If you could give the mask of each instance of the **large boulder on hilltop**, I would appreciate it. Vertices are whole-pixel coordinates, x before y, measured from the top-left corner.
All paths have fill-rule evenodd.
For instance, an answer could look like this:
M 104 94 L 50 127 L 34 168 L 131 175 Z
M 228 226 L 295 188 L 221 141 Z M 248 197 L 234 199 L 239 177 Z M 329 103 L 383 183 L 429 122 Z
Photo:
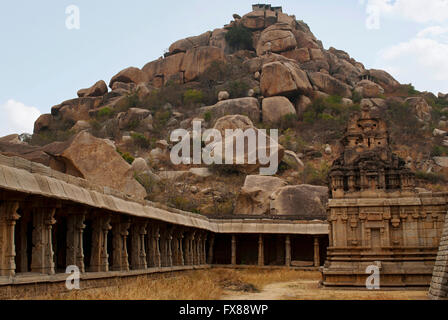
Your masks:
M 297 43 L 291 28 L 288 24 L 282 23 L 277 23 L 267 28 L 262 32 L 256 48 L 257 54 L 258 56 L 265 54 L 269 50 L 272 52 L 279 53 L 293 49 L 296 47 Z M 267 45 L 270 44 L 270 46 Z
M 207 46 L 209 47 L 199 47 L 188 50 L 185 55 L 182 65 L 181 70 L 184 71 L 184 81 L 189 82 L 195 80 L 211 66 L 213 62 L 218 61 L 225 62 L 225 57 L 224 52 L 221 48 L 213 47 Z
M 301 69 L 297 64 L 292 61 L 287 61 L 283 62 L 277 61 L 271 63 L 267 63 L 263 65 L 260 82 L 262 95 L 266 97 L 284 95 L 288 95 L 306 92 L 313 89 L 308 79 L 306 72 Z
M 328 201 L 328 188 L 324 187 L 308 185 L 298 185 L 296 186 L 287 186 L 277 189 L 271 196 L 271 214 L 276 215 L 294 216 L 309 220 L 327 220 L 326 205 Z
M 41 132 L 50 128 L 53 122 L 53 116 L 50 114 L 43 114 L 35 121 L 34 126 L 34 131 L 33 129 L 34 134 L 38 134 Z
M 145 72 L 144 72 L 138 68 L 133 67 L 129 67 L 121 71 L 110 79 L 109 87 L 112 88 L 113 84 L 116 82 L 131 83 L 138 84 L 146 82 L 148 82 L 148 77 Z
M 51 112 L 52 116 L 57 118 L 58 121 L 75 123 L 80 120 L 90 120 L 90 112 L 100 107 L 104 102 L 102 97 L 84 97 L 66 101 L 61 103 L 60 105 L 54 106 L 51 108 Z
M 162 86 L 171 80 L 176 82 L 183 83 L 183 79 L 182 66 L 184 59 L 185 53 L 181 52 L 176 54 L 171 55 L 163 59 L 159 59 L 148 63 L 141 69 L 147 76 L 149 82 L 153 82 L 158 77 L 161 81 Z
M 239 215 L 268 215 L 270 212 L 270 197 L 273 192 L 279 188 L 286 186 L 286 182 L 280 178 L 254 175 L 247 176 L 243 187 L 242 187 L 237 199 L 234 214 Z
M 310 61 L 311 59 L 310 53 L 308 48 L 301 48 L 297 49 L 291 50 L 284 52 L 283 52 L 280 54 L 288 58 L 296 61 L 300 63 L 304 63 Z
M 308 74 L 312 84 L 318 88 L 319 90 L 331 95 L 338 95 L 347 98 L 351 98 L 352 94 L 350 86 L 338 80 L 330 75 L 326 73 L 318 72 L 313 72 Z
M 243 16 L 241 20 L 242 25 L 247 28 L 253 30 L 260 30 L 268 27 L 271 25 L 275 24 L 277 22 L 277 18 L 274 12 L 270 11 L 253 11 Z
M 97 82 L 91 87 L 86 89 L 82 89 L 77 92 L 78 97 L 96 97 L 105 95 L 108 91 L 108 89 L 106 83 L 102 80 L 101 80 Z
M 292 115 L 296 116 L 296 110 L 291 102 L 285 97 L 281 96 L 271 97 L 263 99 L 262 104 L 262 108 L 263 122 L 272 124 L 279 123 L 285 116 Z
M 321 48 L 318 43 L 314 36 L 310 33 L 295 29 L 292 30 L 292 31 L 296 39 L 297 44 L 297 48 L 314 48 L 318 49 Z
M 221 48 L 224 52 L 226 54 L 227 54 L 231 53 L 231 49 L 226 40 L 225 37 L 228 31 L 229 30 L 223 29 L 215 29 L 212 33 L 209 45 L 215 47 Z
M 396 80 L 388 73 L 386 71 L 374 69 L 370 69 L 369 72 L 371 77 L 373 77 L 375 81 L 376 82 L 382 86 L 385 90 L 392 89 L 400 85 L 400 83 Z
M 355 91 L 359 93 L 362 97 L 367 98 L 375 98 L 383 94 L 384 94 L 384 89 L 378 84 L 374 82 L 367 80 L 363 80 L 359 82 L 356 85 Z
M 222 164 L 217 166 L 217 168 L 231 168 L 245 174 L 250 174 L 261 168 L 268 168 L 270 164 L 265 165 L 260 163 L 259 155 L 264 154 L 271 158 L 278 160 L 277 165 L 281 162 L 284 156 L 284 148 L 264 132 L 254 127 L 252 121 L 245 116 L 239 115 L 225 116 L 217 121 L 213 128 L 221 132 L 221 139 L 213 141 L 206 146 L 212 151 L 211 156 L 215 159 L 221 159 Z M 245 141 L 243 153 L 233 152 L 232 164 L 226 164 L 226 150 L 235 150 L 235 139 Z M 245 130 L 252 129 L 256 135 L 257 141 L 257 145 L 250 145 L 245 138 Z M 234 139 L 226 139 L 226 130 L 233 130 L 242 129 L 233 133 Z M 255 163 L 248 164 L 251 158 L 256 159 Z M 265 146 L 260 146 L 260 143 L 264 138 Z M 274 171 L 279 168 L 273 168 Z
M 260 122 L 260 106 L 257 98 L 247 97 L 243 98 L 224 100 L 219 102 L 213 106 L 204 107 L 200 109 L 201 113 L 204 114 L 209 113 L 213 120 L 227 115 L 234 115 L 236 114 L 245 115 L 250 118 L 254 122 Z
M 45 152 L 58 159 L 61 166 L 58 170 L 68 174 L 75 173 L 97 185 L 109 187 L 116 190 L 143 200 L 146 196 L 146 191 L 134 178 L 134 173 L 131 166 L 116 152 L 115 148 L 104 140 L 96 138 L 87 132 L 83 131 L 66 142 L 51 144 L 45 147 Z
M 169 48 L 169 54 L 173 54 L 181 52 L 186 52 L 186 51 L 195 47 L 204 46 L 208 46 L 210 42 L 210 38 L 212 34 L 212 32 L 208 31 L 198 36 L 189 37 L 184 39 L 179 40 L 172 44 Z
M 432 109 L 432 107 L 428 104 L 424 98 L 420 97 L 410 97 L 405 100 L 405 104 L 406 102 L 412 109 L 417 118 L 421 120 L 422 121 L 427 122 L 431 121 L 432 117 L 431 113 Z

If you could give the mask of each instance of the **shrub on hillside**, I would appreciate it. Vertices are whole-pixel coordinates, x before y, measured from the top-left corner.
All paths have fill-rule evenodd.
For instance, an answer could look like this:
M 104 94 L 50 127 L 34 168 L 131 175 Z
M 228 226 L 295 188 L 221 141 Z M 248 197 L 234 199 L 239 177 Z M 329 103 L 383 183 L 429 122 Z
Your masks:
M 227 42 L 233 49 L 238 50 L 249 50 L 253 49 L 252 33 L 249 29 L 241 25 L 235 25 L 229 29 L 225 36 Z
M 204 97 L 202 91 L 194 89 L 190 89 L 186 91 L 183 96 L 183 101 L 185 105 L 190 106 L 194 105 L 199 104 L 202 102 Z

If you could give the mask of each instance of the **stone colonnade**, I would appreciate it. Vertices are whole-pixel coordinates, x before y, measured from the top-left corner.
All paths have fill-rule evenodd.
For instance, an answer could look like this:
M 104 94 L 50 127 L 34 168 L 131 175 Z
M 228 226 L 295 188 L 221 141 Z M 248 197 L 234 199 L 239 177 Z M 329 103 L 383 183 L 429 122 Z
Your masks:
M 178 226 L 150 219 L 136 218 L 100 210 L 90 210 L 83 207 L 70 207 L 55 201 L 29 201 L 9 199 L 0 201 L 0 276 L 12 277 L 19 273 L 33 273 L 51 275 L 65 272 L 66 266 L 77 266 L 81 272 L 99 272 L 141 270 L 152 268 L 183 266 L 198 266 L 207 264 L 207 260 L 211 261 L 213 234 L 204 230 Z

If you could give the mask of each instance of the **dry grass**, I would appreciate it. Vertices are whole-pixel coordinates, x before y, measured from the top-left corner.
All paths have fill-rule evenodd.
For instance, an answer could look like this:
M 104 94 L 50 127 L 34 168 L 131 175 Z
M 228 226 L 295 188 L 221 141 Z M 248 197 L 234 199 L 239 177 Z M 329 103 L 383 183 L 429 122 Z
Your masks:
M 36 297 L 32 299 L 60 300 L 216 300 L 220 299 L 271 300 L 279 299 L 286 300 L 359 300 L 426 299 L 426 291 L 372 291 L 323 289 L 318 286 L 321 277 L 319 272 L 278 269 L 274 270 L 262 269 L 221 269 L 215 269 L 185 272 L 172 275 L 164 275 L 157 278 L 138 277 L 133 280 L 121 280 L 113 287 L 84 290 L 61 294 L 52 294 Z

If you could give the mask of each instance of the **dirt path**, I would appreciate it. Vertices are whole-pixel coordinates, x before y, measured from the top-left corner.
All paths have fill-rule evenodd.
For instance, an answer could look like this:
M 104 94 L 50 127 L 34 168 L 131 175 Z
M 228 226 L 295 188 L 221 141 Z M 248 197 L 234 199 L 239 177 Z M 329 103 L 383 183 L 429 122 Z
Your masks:
M 427 291 L 408 290 L 378 291 L 342 290 L 324 289 L 318 287 L 318 282 L 314 280 L 299 280 L 295 281 L 269 284 L 262 289 L 260 293 L 239 293 L 227 291 L 221 298 L 223 300 L 427 300 Z

